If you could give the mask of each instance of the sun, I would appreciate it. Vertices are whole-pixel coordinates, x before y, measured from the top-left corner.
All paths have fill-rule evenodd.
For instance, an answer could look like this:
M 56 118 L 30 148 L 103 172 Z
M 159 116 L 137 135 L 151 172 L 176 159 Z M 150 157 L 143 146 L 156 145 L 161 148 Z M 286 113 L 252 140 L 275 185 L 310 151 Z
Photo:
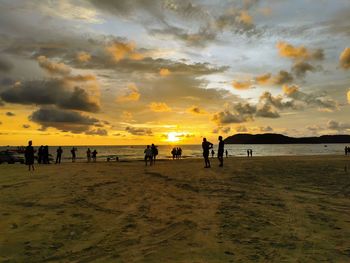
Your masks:
M 167 141 L 170 142 L 177 142 L 181 139 L 177 136 L 180 135 L 176 132 L 169 132 L 167 135 Z

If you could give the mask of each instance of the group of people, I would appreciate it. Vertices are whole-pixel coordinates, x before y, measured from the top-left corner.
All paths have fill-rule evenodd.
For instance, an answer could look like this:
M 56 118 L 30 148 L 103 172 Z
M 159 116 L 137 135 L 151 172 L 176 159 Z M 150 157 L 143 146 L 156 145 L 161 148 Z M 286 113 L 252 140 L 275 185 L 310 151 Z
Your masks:
M 43 163 L 44 164 L 50 164 L 49 153 L 49 148 L 46 144 L 46 146 L 41 145 L 38 150 L 38 158 L 37 160 L 39 164 Z
M 345 150 L 344 148 L 345 152 L 345 155 L 349 155 L 348 154 L 350 155 L 350 147 L 349 146 L 345 146 Z
M 213 144 L 206 140 L 208 139 L 204 138 L 203 139 L 202 145 L 203 153 L 203 154 L 205 165 L 204 169 L 205 168 L 210 168 L 211 166 L 209 158 L 210 149 L 213 149 Z M 223 167 L 223 163 L 224 147 L 224 142 L 222 136 L 219 136 L 218 138 L 219 142 L 218 147 L 218 155 L 217 155 L 219 162 L 219 167 Z
M 251 149 L 247 149 L 247 157 L 253 157 L 253 150 Z
M 155 165 L 157 154 L 158 156 L 158 148 L 153 143 L 150 147 L 150 145 L 147 145 L 146 149 L 144 151 L 145 156 L 144 158 L 146 167 L 148 164 L 148 160 L 151 167 L 154 163 Z
M 215 154 L 214 148 L 213 150 L 212 148 L 211 153 L 212 158 L 214 158 Z M 225 153 L 226 159 L 228 156 L 228 152 L 226 149 Z
M 182 148 L 178 147 L 174 147 L 171 152 L 171 153 L 173 160 L 176 159 L 181 159 L 182 155 Z

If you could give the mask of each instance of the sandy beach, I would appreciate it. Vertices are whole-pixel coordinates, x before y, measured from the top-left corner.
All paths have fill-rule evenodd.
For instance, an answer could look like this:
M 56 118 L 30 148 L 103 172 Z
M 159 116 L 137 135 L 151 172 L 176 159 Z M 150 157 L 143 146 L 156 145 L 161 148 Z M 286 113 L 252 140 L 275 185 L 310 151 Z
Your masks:
M 24 165 L 0 165 L 0 262 L 350 262 L 350 158 L 343 156 L 310 156 L 306 157 L 272 157 L 232 158 L 225 159 L 224 167 L 219 169 L 217 159 L 212 160 L 212 169 L 203 169 L 203 160 L 193 159 L 174 161 L 159 161 L 155 166 L 145 167 L 143 162 L 135 161 L 130 162 L 68 163 L 36 166 L 36 171 L 29 173 Z

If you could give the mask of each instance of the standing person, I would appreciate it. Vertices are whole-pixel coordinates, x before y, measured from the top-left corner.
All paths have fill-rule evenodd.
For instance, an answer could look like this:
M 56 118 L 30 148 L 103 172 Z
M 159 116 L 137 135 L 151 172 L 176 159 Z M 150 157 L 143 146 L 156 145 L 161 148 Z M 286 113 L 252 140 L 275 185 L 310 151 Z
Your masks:
M 145 164 L 147 167 L 148 159 L 150 162 L 150 166 L 152 166 L 152 150 L 150 146 L 148 144 L 145 150 L 144 149 L 145 156 L 144 161 L 145 159 Z
M 31 171 L 31 168 L 34 172 L 34 149 L 32 145 L 32 141 L 30 141 L 29 140 L 28 145 L 25 149 L 25 162 L 27 166 L 28 164 L 28 171 Z
M 86 153 L 87 157 L 87 162 L 90 163 L 91 161 L 91 152 L 90 148 L 88 148 Z
M 72 158 L 72 162 L 75 162 L 76 160 L 76 152 L 77 150 L 74 146 L 71 150 Z
M 38 150 L 38 163 L 41 164 L 43 160 L 43 150 L 44 146 L 42 145 L 41 145 Z
M 222 136 L 219 136 L 218 138 L 219 142 L 218 149 L 218 158 L 220 163 L 219 167 L 223 167 L 223 163 L 224 147 L 224 142 Z
M 250 149 L 250 157 L 253 157 L 253 151 L 254 150 Z
M 348 153 L 348 147 L 346 145 L 344 151 L 345 149 L 345 155 L 349 154 Z
M 228 156 L 228 150 L 225 151 L 226 159 Z
M 179 147 L 179 157 L 181 160 L 182 156 L 182 148 Z
M 203 168 L 210 168 L 209 153 L 210 149 L 212 149 L 213 145 L 213 144 L 207 141 L 206 138 L 203 138 L 202 147 L 203 151 L 203 155 L 205 163 L 205 167 Z
M 212 158 L 214 158 L 215 153 L 213 149 L 211 151 Z
M 63 151 L 61 147 L 62 146 L 59 146 L 56 152 L 57 152 L 56 159 L 56 163 L 55 161 L 56 165 L 58 162 L 60 164 L 61 162 L 61 158 Z
M 48 164 L 50 163 L 49 158 L 49 148 L 47 144 L 45 147 L 44 145 L 43 152 L 43 162 L 44 164 Z
M 156 147 L 153 143 L 151 147 L 152 151 L 152 160 L 155 165 L 156 158 L 158 154 L 158 152 L 157 145 Z
M 93 162 L 96 162 L 97 154 L 96 148 L 92 153 L 92 156 Z
M 175 159 L 176 154 L 176 150 L 174 147 L 171 152 L 173 160 Z
M 251 150 L 247 149 L 247 157 L 251 156 L 250 155 L 250 151 Z

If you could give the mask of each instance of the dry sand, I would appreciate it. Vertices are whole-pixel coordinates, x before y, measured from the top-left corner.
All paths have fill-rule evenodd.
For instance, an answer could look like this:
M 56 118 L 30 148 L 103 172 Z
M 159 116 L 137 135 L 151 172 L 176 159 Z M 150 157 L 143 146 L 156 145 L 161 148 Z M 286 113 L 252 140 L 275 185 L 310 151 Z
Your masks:
M 350 159 L 342 156 L 274 157 L 234 158 L 225 159 L 225 168 L 219 168 L 215 159 L 211 169 L 204 169 L 202 160 L 159 161 L 154 167 L 145 167 L 142 162 L 96 163 L 97 164 L 69 163 L 37 167 L 35 172 L 29 173 L 23 165 L 0 165 L 0 262 L 7 262 L 350 262 Z

